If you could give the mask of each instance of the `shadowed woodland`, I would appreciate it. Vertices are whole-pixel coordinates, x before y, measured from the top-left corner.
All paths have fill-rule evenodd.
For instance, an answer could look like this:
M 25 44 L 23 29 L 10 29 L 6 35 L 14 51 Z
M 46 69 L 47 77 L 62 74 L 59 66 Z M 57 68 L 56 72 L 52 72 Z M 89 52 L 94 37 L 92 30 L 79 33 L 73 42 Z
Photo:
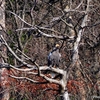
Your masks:
M 48 100 L 63 100 L 100 100 L 100 1 L 98 0 L 5 0 L 5 9 L 2 8 L 3 0 L 1 0 L 0 6 L 5 14 L 5 26 L 0 21 L 0 81 L 0 100 Z M 61 54 L 61 61 L 59 66 L 53 66 L 52 68 L 48 67 L 48 63 L 47 59 L 49 54 L 53 49 L 56 44 L 59 44 L 59 50 Z M 55 77 L 51 78 L 51 73 L 54 73 Z

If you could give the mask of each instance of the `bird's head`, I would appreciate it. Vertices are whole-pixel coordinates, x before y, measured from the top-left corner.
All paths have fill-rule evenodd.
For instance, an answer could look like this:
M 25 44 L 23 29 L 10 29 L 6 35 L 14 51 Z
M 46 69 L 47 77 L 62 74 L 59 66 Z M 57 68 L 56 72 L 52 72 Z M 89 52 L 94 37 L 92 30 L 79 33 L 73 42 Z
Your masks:
M 61 46 L 58 44 L 56 44 L 55 47 L 58 48 Z

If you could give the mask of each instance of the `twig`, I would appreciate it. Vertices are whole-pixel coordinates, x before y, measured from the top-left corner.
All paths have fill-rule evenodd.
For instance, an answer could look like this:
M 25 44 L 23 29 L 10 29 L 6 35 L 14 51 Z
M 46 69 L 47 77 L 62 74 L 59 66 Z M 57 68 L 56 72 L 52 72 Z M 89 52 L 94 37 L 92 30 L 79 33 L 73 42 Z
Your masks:
M 13 78 L 22 80 L 23 79 L 27 80 L 34 83 L 41 83 L 39 82 L 34 80 L 27 77 L 19 77 L 8 74 L 9 76 Z
M 17 17 L 23 22 L 28 25 L 32 27 L 33 25 L 30 24 L 24 20 L 19 16 L 13 12 L 9 11 L 7 11 Z

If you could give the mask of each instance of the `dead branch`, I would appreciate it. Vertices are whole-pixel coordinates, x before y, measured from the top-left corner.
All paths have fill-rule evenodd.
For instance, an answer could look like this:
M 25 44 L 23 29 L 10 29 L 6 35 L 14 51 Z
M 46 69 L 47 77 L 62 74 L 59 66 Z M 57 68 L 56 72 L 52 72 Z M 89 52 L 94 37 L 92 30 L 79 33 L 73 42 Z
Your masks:
M 31 27 L 33 26 L 27 22 L 19 16 L 13 12 L 9 11 L 8 12 L 12 14 L 16 17 L 17 17 L 23 22 Z
M 37 83 L 41 83 L 39 82 L 34 80 L 27 77 L 19 77 L 8 74 L 9 76 L 15 79 L 19 79 L 20 80 L 24 79 L 37 84 Z

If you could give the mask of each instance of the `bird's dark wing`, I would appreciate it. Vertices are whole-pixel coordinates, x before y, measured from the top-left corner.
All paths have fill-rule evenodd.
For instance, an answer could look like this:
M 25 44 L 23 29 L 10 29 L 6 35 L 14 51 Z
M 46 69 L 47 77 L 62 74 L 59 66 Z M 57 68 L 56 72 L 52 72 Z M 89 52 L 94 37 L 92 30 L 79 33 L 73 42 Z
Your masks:
M 52 53 L 50 52 L 48 56 L 48 66 L 50 67 L 51 66 L 52 68 Z

